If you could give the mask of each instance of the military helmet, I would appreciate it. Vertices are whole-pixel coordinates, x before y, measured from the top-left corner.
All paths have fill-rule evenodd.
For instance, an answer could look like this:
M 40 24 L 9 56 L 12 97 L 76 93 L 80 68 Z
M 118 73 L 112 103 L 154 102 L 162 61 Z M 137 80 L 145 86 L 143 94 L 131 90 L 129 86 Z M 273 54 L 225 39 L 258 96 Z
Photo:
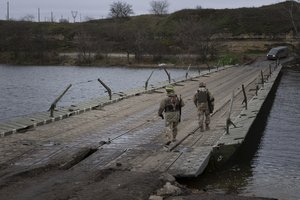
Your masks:
M 166 86 L 165 89 L 168 94 L 172 94 L 175 93 L 174 88 L 174 87 L 170 85 L 171 86 Z
M 206 83 L 204 82 L 200 82 L 199 85 L 199 87 L 206 87 Z

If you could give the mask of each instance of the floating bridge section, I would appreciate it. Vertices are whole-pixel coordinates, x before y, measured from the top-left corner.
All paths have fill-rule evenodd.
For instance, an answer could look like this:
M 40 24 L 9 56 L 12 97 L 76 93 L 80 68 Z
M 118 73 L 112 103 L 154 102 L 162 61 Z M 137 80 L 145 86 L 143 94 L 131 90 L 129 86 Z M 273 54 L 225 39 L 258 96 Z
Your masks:
M 157 110 L 161 99 L 165 96 L 163 87 L 169 83 L 163 82 L 148 90 L 143 88 L 124 92 L 124 96 L 114 95 L 110 101 L 108 97 L 104 97 L 56 111 L 53 117 L 49 117 L 49 112 L 43 112 L 10 120 L 0 124 L 0 180 L 18 173 L 48 166 L 54 166 L 66 172 L 71 173 L 75 176 L 79 174 L 92 174 L 104 169 L 118 168 L 138 172 L 152 172 L 156 171 L 167 172 L 177 177 L 195 177 L 202 173 L 212 159 L 216 162 L 226 162 L 243 142 L 266 100 L 276 82 L 280 76 L 281 65 L 276 65 L 269 61 L 260 61 L 249 65 L 223 67 L 219 69 L 214 69 L 209 72 L 203 73 L 198 76 L 172 82 L 177 93 L 182 95 L 185 104 L 178 133 L 177 141 L 166 146 L 164 135 L 165 128 L 164 123 L 157 115 Z M 191 100 L 198 87 L 199 81 L 205 81 L 216 100 L 214 113 L 212 114 L 211 129 L 204 132 L 199 131 L 196 109 Z M 233 123 L 227 123 L 229 119 Z

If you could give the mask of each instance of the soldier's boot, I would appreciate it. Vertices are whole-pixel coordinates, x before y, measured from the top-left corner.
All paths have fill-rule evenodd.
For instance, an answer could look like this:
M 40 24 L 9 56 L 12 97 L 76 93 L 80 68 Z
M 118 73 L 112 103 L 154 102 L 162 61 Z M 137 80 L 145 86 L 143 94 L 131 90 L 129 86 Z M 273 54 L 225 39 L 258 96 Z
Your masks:
M 177 127 L 174 127 L 172 134 L 172 142 L 175 142 L 176 141 L 177 131 Z
M 176 140 L 176 135 L 173 135 L 172 142 L 175 142 Z
M 166 131 L 165 138 L 166 136 L 167 143 L 170 143 L 172 138 L 172 130 L 168 127 Z
M 176 140 L 176 134 L 173 133 L 172 142 L 175 142 Z
M 209 124 L 206 124 L 206 130 L 210 130 L 210 128 Z

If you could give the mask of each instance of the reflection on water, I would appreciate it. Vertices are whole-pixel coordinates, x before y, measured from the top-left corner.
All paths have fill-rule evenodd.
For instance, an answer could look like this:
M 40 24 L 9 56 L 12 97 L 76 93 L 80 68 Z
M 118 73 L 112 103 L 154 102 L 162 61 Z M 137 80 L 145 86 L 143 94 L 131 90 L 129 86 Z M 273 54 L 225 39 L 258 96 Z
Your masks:
M 284 75 L 277 92 L 276 91 L 276 96 L 267 124 L 261 146 L 251 163 L 253 175 L 249 180 L 249 184 L 242 193 L 251 194 L 255 193 L 259 196 L 276 197 L 282 199 L 300 199 L 300 145 L 298 144 L 300 140 L 300 126 L 299 122 L 300 114 L 300 73 L 295 71 L 285 71 Z
M 82 67 L 70 66 L 66 67 L 56 66 L 12 66 L 0 65 L 0 120 L 41 111 L 48 110 L 51 104 L 60 93 L 64 90 L 67 85 L 72 84 L 70 89 L 57 105 L 60 106 L 66 106 L 101 96 L 106 95 L 103 86 L 96 80 L 99 78 L 111 88 L 113 92 L 117 92 L 124 91 L 131 88 L 144 87 L 145 82 L 154 69 L 147 69 L 116 67 L 111 68 L 105 67 Z M 148 89 L 152 84 L 168 80 L 166 73 L 162 70 L 156 69 L 150 79 Z M 172 78 L 184 77 L 186 70 L 182 69 L 168 69 Z M 191 69 L 190 74 L 197 73 Z
M 203 189 L 213 192 L 231 194 L 236 194 L 244 196 L 253 196 L 275 198 L 279 199 L 300 200 L 300 194 L 300 126 L 299 122 L 300 114 L 300 71 L 285 70 L 275 95 L 274 101 L 270 113 L 265 112 L 260 116 L 261 122 L 251 131 L 252 137 L 247 139 L 247 144 L 241 148 L 236 158 L 231 165 L 221 171 L 211 173 L 207 172 L 197 179 L 181 181 L 182 183 L 194 188 Z M 269 115 L 267 118 L 263 115 Z

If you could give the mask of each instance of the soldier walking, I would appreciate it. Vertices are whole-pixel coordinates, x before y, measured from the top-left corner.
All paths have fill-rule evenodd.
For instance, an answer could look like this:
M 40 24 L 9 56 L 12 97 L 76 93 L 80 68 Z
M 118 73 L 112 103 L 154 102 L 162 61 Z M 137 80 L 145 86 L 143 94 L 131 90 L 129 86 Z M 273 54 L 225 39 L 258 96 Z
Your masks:
M 167 97 L 162 100 L 158 111 L 158 115 L 163 119 L 165 118 L 166 133 L 166 137 L 168 141 L 168 145 L 171 141 L 176 141 L 177 131 L 177 125 L 179 124 L 181 117 L 181 107 L 185 106 L 184 105 L 184 103 L 181 98 L 182 97 L 178 98 L 179 97 L 175 94 L 174 87 L 172 86 L 168 86 L 165 88 L 167 93 Z M 163 112 L 165 113 L 165 117 L 164 118 Z
M 204 130 L 204 126 L 203 122 L 205 117 L 205 122 L 206 130 L 209 130 L 210 118 L 210 113 L 212 113 L 214 108 L 214 98 L 207 88 L 206 89 L 206 85 L 204 82 L 200 82 L 199 85 L 199 87 L 193 99 L 194 103 L 196 106 L 198 110 L 198 119 L 200 130 L 202 133 Z

